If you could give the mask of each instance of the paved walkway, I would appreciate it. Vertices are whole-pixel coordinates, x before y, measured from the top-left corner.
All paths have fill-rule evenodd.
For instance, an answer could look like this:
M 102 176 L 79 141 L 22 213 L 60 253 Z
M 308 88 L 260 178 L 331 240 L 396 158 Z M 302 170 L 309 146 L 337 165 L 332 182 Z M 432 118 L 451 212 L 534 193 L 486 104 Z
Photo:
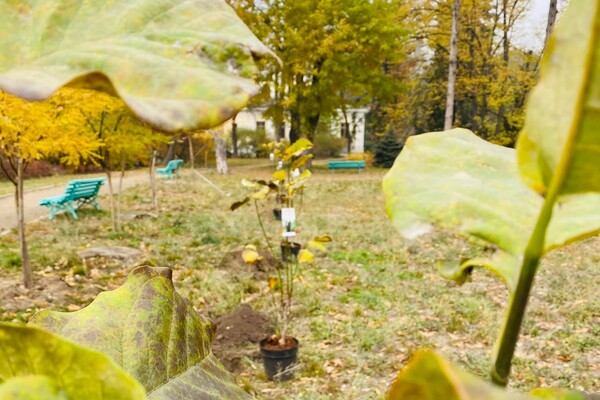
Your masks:
M 50 215 L 47 207 L 38 206 L 38 202 L 42 199 L 63 194 L 66 184 L 58 184 L 53 186 L 27 191 L 24 196 L 25 210 L 25 219 L 27 223 L 42 218 L 46 218 Z M 14 195 L 9 195 L 0 197 L 0 235 L 6 231 L 17 227 L 17 222 L 16 209 Z M 148 170 L 127 171 L 123 183 L 123 189 L 127 189 L 136 185 L 145 183 L 149 184 Z M 118 172 L 113 175 L 113 187 L 116 193 L 118 185 Z M 109 190 L 106 182 L 101 188 L 100 195 L 107 195 Z M 86 175 L 85 178 L 100 177 L 104 177 L 105 173 L 95 175 Z

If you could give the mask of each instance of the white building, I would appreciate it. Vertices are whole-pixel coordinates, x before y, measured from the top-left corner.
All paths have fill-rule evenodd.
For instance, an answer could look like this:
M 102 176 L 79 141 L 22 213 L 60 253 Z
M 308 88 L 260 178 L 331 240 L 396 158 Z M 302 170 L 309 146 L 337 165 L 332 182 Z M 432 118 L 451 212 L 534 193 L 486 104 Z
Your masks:
M 350 153 L 363 153 L 366 128 L 366 115 L 370 110 L 365 107 L 361 108 L 350 108 L 346 109 L 346 118 L 344 118 L 344 112 L 339 108 L 336 116 L 331 120 L 330 133 L 339 137 L 346 137 L 349 133 L 352 138 Z M 275 125 L 263 115 L 267 108 L 263 106 L 257 107 L 247 107 L 240 111 L 235 118 L 235 122 L 238 128 L 252 130 L 264 130 L 268 138 L 276 139 Z M 231 135 L 233 120 L 228 120 L 224 126 L 225 132 Z M 284 125 L 285 138 L 289 139 L 290 124 L 287 121 Z M 242 147 L 244 143 L 239 143 L 237 147 Z

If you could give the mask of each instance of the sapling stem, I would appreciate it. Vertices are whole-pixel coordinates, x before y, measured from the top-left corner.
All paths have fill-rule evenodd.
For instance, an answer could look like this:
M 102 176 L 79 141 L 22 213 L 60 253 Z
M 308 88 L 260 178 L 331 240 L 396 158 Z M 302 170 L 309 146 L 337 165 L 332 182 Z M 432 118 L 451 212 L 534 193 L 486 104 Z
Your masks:
M 258 206 L 258 204 L 257 200 L 254 200 L 254 204 L 257 217 L 260 226 L 264 237 L 268 247 L 270 253 L 273 258 L 275 258 L 274 250 L 273 249 L 270 241 L 261 218 Z

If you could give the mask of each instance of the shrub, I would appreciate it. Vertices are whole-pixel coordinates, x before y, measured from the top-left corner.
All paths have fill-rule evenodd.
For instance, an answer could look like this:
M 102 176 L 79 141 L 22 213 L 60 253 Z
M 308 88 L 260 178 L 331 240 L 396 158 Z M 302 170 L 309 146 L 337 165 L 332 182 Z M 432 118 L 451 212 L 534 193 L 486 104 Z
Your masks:
M 313 150 L 316 157 L 335 157 L 339 156 L 346 147 L 346 140 L 342 138 L 333 135 L 327 132 L 319 132 L 315 137 Z
M 389 168 L 393 165 L 396 158 L 402 149 L 403 145 L 396 137 L 393 132 L 390 132 L 375 146 L 374 161 L 375 159 L 374 166 Z
M 266 145 L 269 141 L 264 130 L 257 130 L 238 128 L 237 132 L 238 146 L 238 155 L 242 157 L 268 157 L 268 152 L 264 150 Z

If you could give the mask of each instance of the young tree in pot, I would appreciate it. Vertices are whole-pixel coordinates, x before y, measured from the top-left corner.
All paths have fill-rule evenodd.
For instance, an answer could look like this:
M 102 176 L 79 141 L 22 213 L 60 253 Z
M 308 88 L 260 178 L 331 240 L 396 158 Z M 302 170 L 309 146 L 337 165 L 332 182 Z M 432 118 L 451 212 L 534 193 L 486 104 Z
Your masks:
M 298 340 L 288 335 L 288 330 L 291 319 L 295 281 L 299 275 L 302 266 L 314 264 L 314 256 L 308 248 L 314 248 L 325 251 L 324 243 L 333 240 L 328 236 L 315 237 L 304 246 L 293 241 L 296 237 L 296 197 L 301 196 L 307 179 L 312 176 L 309 170 L 300 171 L 313 156 L 303 154 L 312 147 L 312 143 L 304 138 L 289 146 L 276 142 L 268 144 L 268 149 L 273 153 L 273 158 L 278 164 L 271 181 L 257 180 L 252 181 L 244 179 L 241 184 L 255 191 L 249 196 L 231 206 L 232 212 L 247 203 L 253 203 L 261 230 L 268 249 L 275 263 L 276 276 L 270 277 L 268 283 L 274 306 L 277 310 L 278 334 L 263 339 L 260 343 L 266 373 L 270 379 L 285 380 L 292 378 L 298 348 Z M 274 247 L 262 220 L 258 202 L 273 197 L 281 206 L 281 226 L 280 257 L 276 257 Z M 253 246 L 248 245 L 242 255 L 246 263 L 253 264 L 259 262 L 262 258 Z

